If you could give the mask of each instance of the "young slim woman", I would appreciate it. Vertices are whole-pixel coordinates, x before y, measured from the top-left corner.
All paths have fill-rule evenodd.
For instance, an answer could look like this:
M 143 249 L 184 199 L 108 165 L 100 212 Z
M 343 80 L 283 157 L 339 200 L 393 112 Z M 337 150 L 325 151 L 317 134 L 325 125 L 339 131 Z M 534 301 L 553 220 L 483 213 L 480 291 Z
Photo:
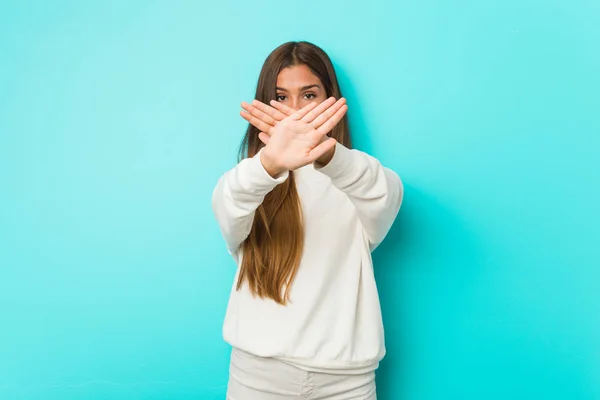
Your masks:
M 263 64 L 253 104 L 242 103 L 242 115 L 249 123 L 240 151 L 240 162 L 219 179 L 212 196 L 212 206 L 229 252 L 238 264 L 223 327 L 223 337 L 232 347 L 227 398 L 231 400 L 337 399 L 375 399 L 375 371 L 385 352 L 383 327 L 371 256 L 371 252 L 385 237 L 398 213 L 403 197 L 403 186 L 399 176 L 368 154 L 351 148 L 345 105 L 331 60 L 323 50 L 309 42 L 288 42 L 274 50 Z

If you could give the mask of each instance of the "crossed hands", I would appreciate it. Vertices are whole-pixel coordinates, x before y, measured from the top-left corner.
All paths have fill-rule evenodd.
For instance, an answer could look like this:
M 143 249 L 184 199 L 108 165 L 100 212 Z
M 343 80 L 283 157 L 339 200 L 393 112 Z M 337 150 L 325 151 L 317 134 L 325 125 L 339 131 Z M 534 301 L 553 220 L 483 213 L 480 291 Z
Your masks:
M 319 104 L 314 101 L 298 111 L 271 99 L 270 106 L 254 99 L 251 105 L 243 101 L 240 115 L 251 124 L 260 130 L 259 138 L 265 145 L 261 155 L 261 162 L 269 174 L 274 177 L 285 171 L 294 170 L 314 162 L 325 164 L 331 159 L 337 141 L 327 135 L 343 117 L 347 110 L 346 99 L 342 97 L 337 102 L 333 96 Z

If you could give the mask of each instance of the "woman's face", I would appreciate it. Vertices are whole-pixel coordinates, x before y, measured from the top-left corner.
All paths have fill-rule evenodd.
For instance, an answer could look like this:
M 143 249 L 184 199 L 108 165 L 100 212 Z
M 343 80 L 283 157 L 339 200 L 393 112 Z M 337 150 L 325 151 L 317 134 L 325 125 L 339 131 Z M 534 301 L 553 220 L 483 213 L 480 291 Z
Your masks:
M 302 64 L 283 68 L 278 75 L 276 84 L 277 90 L 276 100 L 294 109 L 299 109 L 312 102 L 320 103 L 328 98 L 324 87 L 320 79 L 312 73 L 308 66 Z

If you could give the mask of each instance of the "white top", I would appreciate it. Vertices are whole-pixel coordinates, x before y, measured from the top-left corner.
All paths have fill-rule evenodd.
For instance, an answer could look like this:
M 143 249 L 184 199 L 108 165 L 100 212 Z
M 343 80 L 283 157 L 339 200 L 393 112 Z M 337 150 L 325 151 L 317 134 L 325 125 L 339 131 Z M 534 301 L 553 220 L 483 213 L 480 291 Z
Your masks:
M 370 253 L 385 237 L 398 213 L 403 197 L 403 185 L 398 175 L 390 169 L 383 167 L 377 159 L 361 151 L 348 149 L 337 142 L 333 158 L 326 166 L 319 168 L 311 164 L 294 171 L 305 225 L 304 248 L 299 268 L 289 290 L 289 304 L 283 306 L 270 299 L 262 299 L 251 294 L 246 281 L 238 292 L 236 287 L 242 255 L 240 245 L 249 234 L 256 209 L 271 190 L 289 177 L 288 171 L 273 179 L 265 170 L 260 160 L 260 152 L 254 157 L 244 159 L 220 178 L 213 193 L 212 201 L 213 209 L 229 252 L 238 264 L 223 326 L 223 337 L 230 345 L 259 356 L 277 358 L 306 370 L 333 373 L 362 373 L 376 369 L 385 354 L 384 335 L 380 306 Z

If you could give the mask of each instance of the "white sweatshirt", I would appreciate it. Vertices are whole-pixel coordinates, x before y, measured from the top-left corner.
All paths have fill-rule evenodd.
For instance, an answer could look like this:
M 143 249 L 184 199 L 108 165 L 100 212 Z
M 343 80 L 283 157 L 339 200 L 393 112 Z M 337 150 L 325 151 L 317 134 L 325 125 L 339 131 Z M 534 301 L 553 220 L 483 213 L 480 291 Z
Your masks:
M 378 160 L 364 152 L 349 149 L 337 143 L 333 158 L 328 164 L 320 168 L 310 164 L 294 171 L 304 219 L 305 230 L 303 255 L 296 276 L 289 289 L 289 304 L 283 306 L 270 299 L 262 299 L 251 294 L 246 281 L 238 292 L 236 286 L 242 257 L 240 245 L 249 234 L 256 209 L 271 190 L 289 177 L 288 171 L 274 179 L 267 173 L 260 160 L 261 151 L 255 157 L 244 159 L 220 178 L 213 193 L 212 206 L 229 252 L 238 264 L 223 326 L 223 337 L 230 345 L 259 356 L 276 358 L 310 371 L 351 374 L 367 372 L 376 369 L 385 354 L 384 334 L 378 294 L 372 265 L 371 252 L 385 237 L 398 213 L 403 197 L 403 185 L 397 173 L 382 166 Z

